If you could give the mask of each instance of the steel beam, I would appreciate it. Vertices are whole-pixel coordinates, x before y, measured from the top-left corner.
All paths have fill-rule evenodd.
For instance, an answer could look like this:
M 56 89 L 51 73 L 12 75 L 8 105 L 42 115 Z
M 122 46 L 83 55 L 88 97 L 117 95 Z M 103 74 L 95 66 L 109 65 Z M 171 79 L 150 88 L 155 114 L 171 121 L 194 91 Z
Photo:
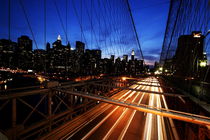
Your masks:
M 160 88 L 170 88 L 171 89 L 172 88 L 172 89 L 175 89 L 175 87 L 163 86 L 162 85 L 160 86 L 160 85 L 151 85 L 151 83 L 150 82 L 146 82 L 146 83 L 150 83 L 150 84 L 143 84 L 138 82 L 126 82 L 127 81 L 123 82 L 123 81 L 112 81 L 116 83 L 124 83 L 124 84 L 136 84 L 136 85 L 153 86 L 153 87 L 160 87 Z M 144 83 L 145 83 L 145 82 Z
M 185 97 L 185 95 L 171 93 L 159 92 L 146 90 L 136 89 L 131 88 L 127 87 L 121 87 L 109 85 L 99 84 L 93 83 L 91 84 L 97 86 L 101 86 L 115 88 L 126 90 L 129 90 L 141 92 L 149 93 L 154 94 L 158 94 L 167 96 L 180 97 Z
M 76 92 L 73 92 L 60 89 L 58 89 L 56 90 L 65 93 L 74 95 L 79 96 L 86 98 L 112 104 L 129 108 L 143 112 L 151 113 L 153 114 L 162 116 L 183 121 L 197 124 L 210 126 L 210 117 L 203 116 L 189 113 L 178 111 L 163 108 L 159 108 L 150 106 L 144 104 L 140 104 L 140 105 L 132 103 L 119 100 L 107 98 L 102 96 L 97 96 L 93 94 L 88 94 Z
M 15 98 L 26 96 L 34 95 L 39 94 L 47 94 L 49 90 L 50 89 L 40 89 L 32 91 L 21 92 L 17 94 L 15 93 L 4 95 L 0 95 L 0 100 L 10 99 Z

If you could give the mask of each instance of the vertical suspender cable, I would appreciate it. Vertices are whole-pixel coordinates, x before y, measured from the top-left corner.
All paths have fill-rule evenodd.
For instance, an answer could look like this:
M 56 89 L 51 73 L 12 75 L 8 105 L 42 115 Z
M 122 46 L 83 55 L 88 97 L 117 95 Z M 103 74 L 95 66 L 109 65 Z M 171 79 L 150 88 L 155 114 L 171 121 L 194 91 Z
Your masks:
M 32 38 L 35 44 L 36 49 L 38 49 L 38 45 L 35 38 L 31 25 L 29 21 L 29 18 L 28 18 L 26 10 L 22 2 L 22 0 L 19 0 L 20 5 L 23 11 L 26 21 L 32 36 Z
M 164 48 L 165 50 L 165 45 L 167 33 L 167 31 L 169 27 L 170 20 L 170 16 L 172 13 L 172 0 L 170 3 L 168 17 L 166 26 L 166 30 L 164 35 L 164 39 L 163 43 L 162 48 L 160 59 L 160 63 L 162 67 L 163 65 L 165 60 L 164 57 L 163 59 L 164 55 L 166 55 L 165 52 Z
M 176 19 L 175 20 L 174 26 L 172 32 L 170 40 L 169 45 L 167 49 L 166 56 L 164 61 L 166 61 L 168 56 L 169 50 L 171 46 L 172 40 L 173 39 L 173 36 L 175 32 L 176 26 L 177 26 L 178 18 L 180 13 L 181 7 L 183 1 L 181 0 L 180 4 L 179 4 L 179 8 L 178 8 L 177 15 L 176 15 Z M 165 62 L 164 63 L 165 63 Z
M 46 49 L 46 0 L 44 0 L 44 46 Z M 45 59 L 44 66 L 44 71 L 46 75 L 46 55 L 45 57 L 44 61 Z
M 82 8 L 82 0 L 80 0 L 80 16 L 81 26 L 82 27 L 82 22 L 83 24 L 82 17 L 82 11 L 83 13 Z M 82 42 L 82 30 L 83 30 L 81 27 L 81 40 Z
M 65 24 L 64 24 L 59 10 L 58 6 L 56 2 L 56 0 L 53 1 L 56 9 L 56 11 L 58 15 L 59 21 L 60 19 L 61 26 L 63 30 L 65 35 L 67 38 L 67 43 L 68 41 L 67 31 L 65 29 Z
M 44 47 L 46 47 L 46 0 L 44 0 Z
M 66 46 L 68 43 L 68 38 L 67 40 L 68 36 L 67 38 L 68 34 L 68 0 L 66 0 L 66 35 L 65 33 L 66 37 Z
M 129 12 L 132 22 L 134 30 L 136 37 L 139 49 L 140 49 L 140 53 L 142 57 L 143 61 L 144 65 L 145 63 L 144 58 L 141 47 L 140 43 L 136 29 L 133 16 L 131 11 L 129 2 L 130 1 L 126 0 Z
M 91 14 L 90 13 L 91 17 L 91 27 L 93 27 L 93 14 L 92 16 L 93 12 L 92 14 L 93 6 L 93 0 L 91 0 L 91 12 L 90 10 Z M 93 30 L 91 28 L 91 45 L 90 45 L 92 49 L 93 47 Z
M 10 41 L 11 37 L 11 0 L 8 0 L 8 38 Z
M 9 0 L 8 3 L 8 15 L 9 13 L 8 18 L 8 32 L 9 46 L 11 45 L 10 39 L 11 41 L 11 3 L 10 2 L 12 1 Z M 9 66 L 7 67 L 10 67 L 10 60 L 9 62 Z
M 77 11 L 75 4 L 75 2 L 76 1 L 72 0 L 72 4 L 73 8 L 74 11 L 79 24 L 81 32 L 81 36 L 82 35 L 84 39 L 84 42 L 86 45 L 88 49 L 88 46 L 85 35 L 83 29 L 82 24 L 80 19 L 79 14 Z

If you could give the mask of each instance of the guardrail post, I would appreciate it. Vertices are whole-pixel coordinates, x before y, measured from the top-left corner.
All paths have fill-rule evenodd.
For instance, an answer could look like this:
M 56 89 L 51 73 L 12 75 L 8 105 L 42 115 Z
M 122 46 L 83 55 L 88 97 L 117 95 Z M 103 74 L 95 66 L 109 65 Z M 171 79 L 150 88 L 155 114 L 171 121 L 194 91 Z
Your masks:
M 210 133 L 207 127 L 201 126 L 199 126 L 198 139 L 201 140 L 209 139 L 210 137 L 209 133 Z
M 49 132 L 51 132 L 52 128 L 52 92 L 54 91 L 50 90 L 48 94 L 48 109 L 49 123 Z
M 16 135 L 17 132 L 16 131 L 16 122 L 17 116 L 16 118 L 17 114 L 16 102 L 16 98 L 13 98 L 12 101 L 12 129 L 13 133 L 12 138 L 14 140 L 16 140 L 17 133 Z

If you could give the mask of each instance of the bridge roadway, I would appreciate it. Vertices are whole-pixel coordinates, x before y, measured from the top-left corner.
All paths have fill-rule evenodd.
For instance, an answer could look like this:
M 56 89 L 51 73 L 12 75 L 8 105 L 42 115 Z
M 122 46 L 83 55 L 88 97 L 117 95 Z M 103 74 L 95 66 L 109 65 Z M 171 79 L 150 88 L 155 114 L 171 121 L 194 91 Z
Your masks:
M 145 113 L 119 106 L 117 106 L 105 103 L 101 103 L 94 108 L 80 116 L 79 115 L 80 119 L 76 118 L 72 120 L 69 124 L 67 124 L 62 128 L 47 136 L 43 137 L 43 139 L 74 139 L 72 140 L 79 139 L 130 139 L 144 139 L 149 140 L 151 139 L 156 140 L 169 139 L 167 140 L 179 139 L 173 120 L 171 118 L 167 118 L 149 113 Z M 111 97 L 115 99 L 119 99 L 139 104 L 146 104 L 151 106 L 164 108 L 168 108 L 164 95 L 152 94 L 144 93 L 140 91 L 124 90 Z M 129 87 L 131 88 L 136 89 L 148 90 L 156 92 L 162 92 L 162 90 L 159 86 L 158 80 L 155 78 L 148 78 L 143 81 L 139 84 L 145 84 L 144 81 L 148 84 L 149 83 L 157 86 L 148 86 L 135 84 Z

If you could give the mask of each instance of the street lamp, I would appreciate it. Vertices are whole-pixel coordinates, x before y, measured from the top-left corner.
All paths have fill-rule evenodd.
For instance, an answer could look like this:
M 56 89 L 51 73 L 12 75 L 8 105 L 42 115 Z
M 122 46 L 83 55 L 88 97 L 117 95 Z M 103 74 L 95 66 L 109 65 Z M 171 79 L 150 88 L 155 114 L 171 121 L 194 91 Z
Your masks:
M 199 64 L 201 68 L 202 67 L 206 67 L 207 65 L 207 60 L 200 60 Z
M 163 71 L 163 67 L 161 67 L 160 66 L 159 71 Z
M 200 64 L 201 68 L 203 66 L 204 66 L 204 61 L 206 60 L 207 60 L 206 53 L 207 52 L 203 53 L 204 58 L 203 62 L 201 59 Z M 204 36 L 204 43 L 206 38 L 209 34 L 210 32 L 210 28 Z M 206 65 L 207 65 L 207 61 L 206 61 Z M 201 65 L 202 65 L 202 66 L 201 66 Z
M 205 51 L 203 54 L 203 59 L 199 60 L 199 66 L 203 69 L 205 67 L 207 67 L 207 63 L 208 63 L 207 59 L 207 55 Z M 204 77 L 203 81 L 205 81 L 207 77 L 210 67 L 208 67 L 205 74 L 204 73 Z M 204 42 L 206 38 L 209 34 L 210 32 L 210 31 L 210 28 L 204 36 Z

